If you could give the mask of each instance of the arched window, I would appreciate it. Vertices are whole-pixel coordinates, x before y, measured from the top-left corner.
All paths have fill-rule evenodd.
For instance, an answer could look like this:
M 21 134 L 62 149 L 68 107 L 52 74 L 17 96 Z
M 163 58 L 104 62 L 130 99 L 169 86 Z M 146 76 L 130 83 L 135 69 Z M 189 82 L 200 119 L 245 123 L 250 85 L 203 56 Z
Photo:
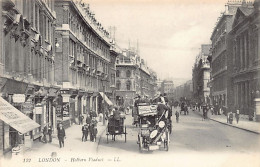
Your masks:
M 116 70 L 116 77 L 120 77 L 120 71 L 118 70 Z
M 121 88 L 121 83 L 122 82 L 118 81 L 117 80 L 116 85 L 117 90 L 120 90 Z
M 126 71 L 126 76 L 127 78 L 131 77 L 131 71 L 129 70 Z
M 127 90 L 131 90 L 131 81 L 129 79 L 126 83 L 126 86 Z

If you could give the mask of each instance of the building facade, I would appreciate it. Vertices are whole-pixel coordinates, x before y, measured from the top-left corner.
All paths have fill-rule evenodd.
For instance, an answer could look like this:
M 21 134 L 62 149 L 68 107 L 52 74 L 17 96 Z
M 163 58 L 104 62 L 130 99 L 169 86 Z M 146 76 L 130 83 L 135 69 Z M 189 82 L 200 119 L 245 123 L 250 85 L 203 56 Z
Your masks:
M 207 44 L 203 44 L 205 45 L 201 45 L 201 51 L 199 55 L 197 56 L 196 61 L 193 67 L 192 75 L 193 91 L 193 96 L 194 100 L 198 103 L 210 103 L 210 96 L 209 98 L 210 92 L 209 84 L 210 78 L 210 64 L 207 58 L 209 57 L 211 45 Z
M 180 100 L 182 98 L 188 100 L 186 101 L 191 101 L 193 98 L 193 85 L 191 80 L 190 80 L 185 83 L 179 86 L 177 86 L 174 90 L 174 94 L 175 100 Z
M 55 61 L 59 64 L 61 64 L 61 68 L 57 68 L 55 72 L 55 79 L 61 87 L 61 96 L 62 100 L 60 105 L 62 109 L 60 116 L 62 118 L 68 119 L 74 122 L 78 123 L 80 115 L 93 111 L 98 114 L 104 111 L 103 106 L 104 101 L 102 97 L 107 96 L 113 99 L 115 94 L 115 58 L 117 54 L 112 46 L 109 34 L 95 18 L 94 13 L 90 11 L 89 5 L 80 2 L 69 0 L 55 0 L 55 10 L 57 13 L 56 27 L 55 31 L 56 51 Z M 63 112 L 65 108 L 67 111 Z
M 232 58 L 230 59 L 230 63 L 232 66 L 232 87 L 231 91 L 233 98 L 234 96 L 233 100 L 230 104 L 230 109 L 232 110 L 239 109 L 241 114 L 248 115 L 250 120 L 254 118 L 258 121 L 260 121 L 259 98 L 260 77 L 259 76 L 259 56 L 260 40 L 259 36 L 260 28 L 259 30 L 260 21 L 259 12 L 260 4 L 259 0 L 256 0 L 253 5 L 249 5 L 245 3 L 240 7 L 237 10 L 232 27 L 232 31 L 230 33 L 230 37 L 228 42 L 230 46 L 230 53 L 232 53 Z
M 42 135 L 41 131 L 44 126 L 56 126 L 55 113 L 55 101 L 59 88 L 54 79 L 54 69 L 56 69 L 54 43 L 54 26 L 56 18 L 56 14 L 54 10 L 54 1 L 46 0 L 37 0 L 33 1 L 27 0 L 20 1 L 4 0 L 1 3 L 1 54 L 0 62 L 1 68 L 0 83 L 0 88 L 1 100 L 4 100 L 8 102 L 22 113 L 40 125 L 40 127 L 24 134 L 19 133 L 19 131 L 0 120 L 0 154 L 6 153 L 19 144 L 24 144 L 29 148 L 33 141 Z
M 211 36 L 212 45 L 211 52 L 211 81 L 210 85 L 211 89 L 211 96 L 212 104 L 215 105 L 217 104 L 223 107 L 227 108 L 230 98 L 227 98 L 228 88 L 231 83 L 230 76 L 229 68 L 228 63 L 228 58 L 233 55 L 228 54 L 227 49 L 227 37 L 229 32 L 231 31 L 235 13 L 236 13 L 238 7 L 242 5 L 251 6 L 252 8 L 252 3 L 248 2 L 248 3 L 240 1 L 229 1 L 226 5 L 226 10 L 225 12 L 221 14 Z
M 132 106 L 134 102 L 134 98 L 138 95 L 143 96 L 148 96 L 148 98 L 152 98 L 155 94 L 156 88 L 156 82 L 157 78 L 156 73 L 150 70 L 149 69 L 144 62 L 144 60 L 140 58 L 141 57 L 137 55 L 137 52 L 132 49 L 128 49 L 130 50 L 124 50 L 118 57 L 116 63 L 116 97 L 117 105 Z

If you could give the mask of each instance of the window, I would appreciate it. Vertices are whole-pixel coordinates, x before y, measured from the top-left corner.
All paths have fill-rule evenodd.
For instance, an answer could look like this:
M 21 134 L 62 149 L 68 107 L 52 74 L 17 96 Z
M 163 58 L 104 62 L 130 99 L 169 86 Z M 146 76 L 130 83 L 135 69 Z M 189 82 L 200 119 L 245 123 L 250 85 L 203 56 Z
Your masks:
M 126 86 L 127 90 L 131 90 L 131 81 L 129 79 L 126 83 Z
M 131 72 L 132 71 L 128 70 L 126 72 L 126 77 L 130 78 L 131 76 Z
M 116 77 L 120 77 L 120 71 L 118 70 L 116 70 Z
M 121 88 L 121 82 L 119 81 L 117 81 L 116 86 L 117 90 L 120 90 Z

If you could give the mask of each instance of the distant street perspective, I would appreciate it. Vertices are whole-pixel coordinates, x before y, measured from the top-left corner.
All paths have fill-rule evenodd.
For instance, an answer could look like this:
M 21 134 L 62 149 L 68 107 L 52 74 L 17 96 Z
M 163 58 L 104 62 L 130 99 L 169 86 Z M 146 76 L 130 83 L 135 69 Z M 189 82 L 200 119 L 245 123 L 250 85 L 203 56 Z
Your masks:
M 0 167 L 23 166 L 94 166 L 166 166 L 208 166 L 212 167 L 225 166 L 260 166 L 260 15 L 260 0 L 220 0 L 216 1 L 194 0 L 140 0 L 136 1 L 124 0 L 118 1 L 108 0 L 0 0 Z

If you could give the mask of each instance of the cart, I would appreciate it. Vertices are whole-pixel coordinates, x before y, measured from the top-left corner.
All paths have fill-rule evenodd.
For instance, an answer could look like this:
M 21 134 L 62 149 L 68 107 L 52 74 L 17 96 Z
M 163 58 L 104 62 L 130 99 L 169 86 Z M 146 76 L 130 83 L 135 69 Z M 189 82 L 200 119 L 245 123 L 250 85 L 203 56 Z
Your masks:
M 111 116 L 108 121 L 108 124 L 106 130 L 107 140 L 107 144 L 109 140 L 108 141 L 108 136 L 111 135 L 112 139 L 112 141 L 115 141 L 115 136 L 118 135 L 124 135 L 125 139 L 125 143 L 126 141 L 126 134 L 127 134 L 126 130 L 126 126 L 124 125 L 124 121 L 125 117 L 122 117 L 116 118 L 113 116 Z
M 168 127 L 169 122 L 167 120 L 167 111 L 165 111 L 162 115 L 158 115 L 157 106 L 158 105 L 143 104 L 139 105 L 138 104 L 139 115 L 140 127 L 138 135 L 138 140 L 137 142 L 139 146 L 139 150 L 140 152 L 147 151 L 160 150 L 158 149 L 162 148 L 167 151 L 169 150 L 169 141 L 170 143 L 169 136 L 169 131 Z

